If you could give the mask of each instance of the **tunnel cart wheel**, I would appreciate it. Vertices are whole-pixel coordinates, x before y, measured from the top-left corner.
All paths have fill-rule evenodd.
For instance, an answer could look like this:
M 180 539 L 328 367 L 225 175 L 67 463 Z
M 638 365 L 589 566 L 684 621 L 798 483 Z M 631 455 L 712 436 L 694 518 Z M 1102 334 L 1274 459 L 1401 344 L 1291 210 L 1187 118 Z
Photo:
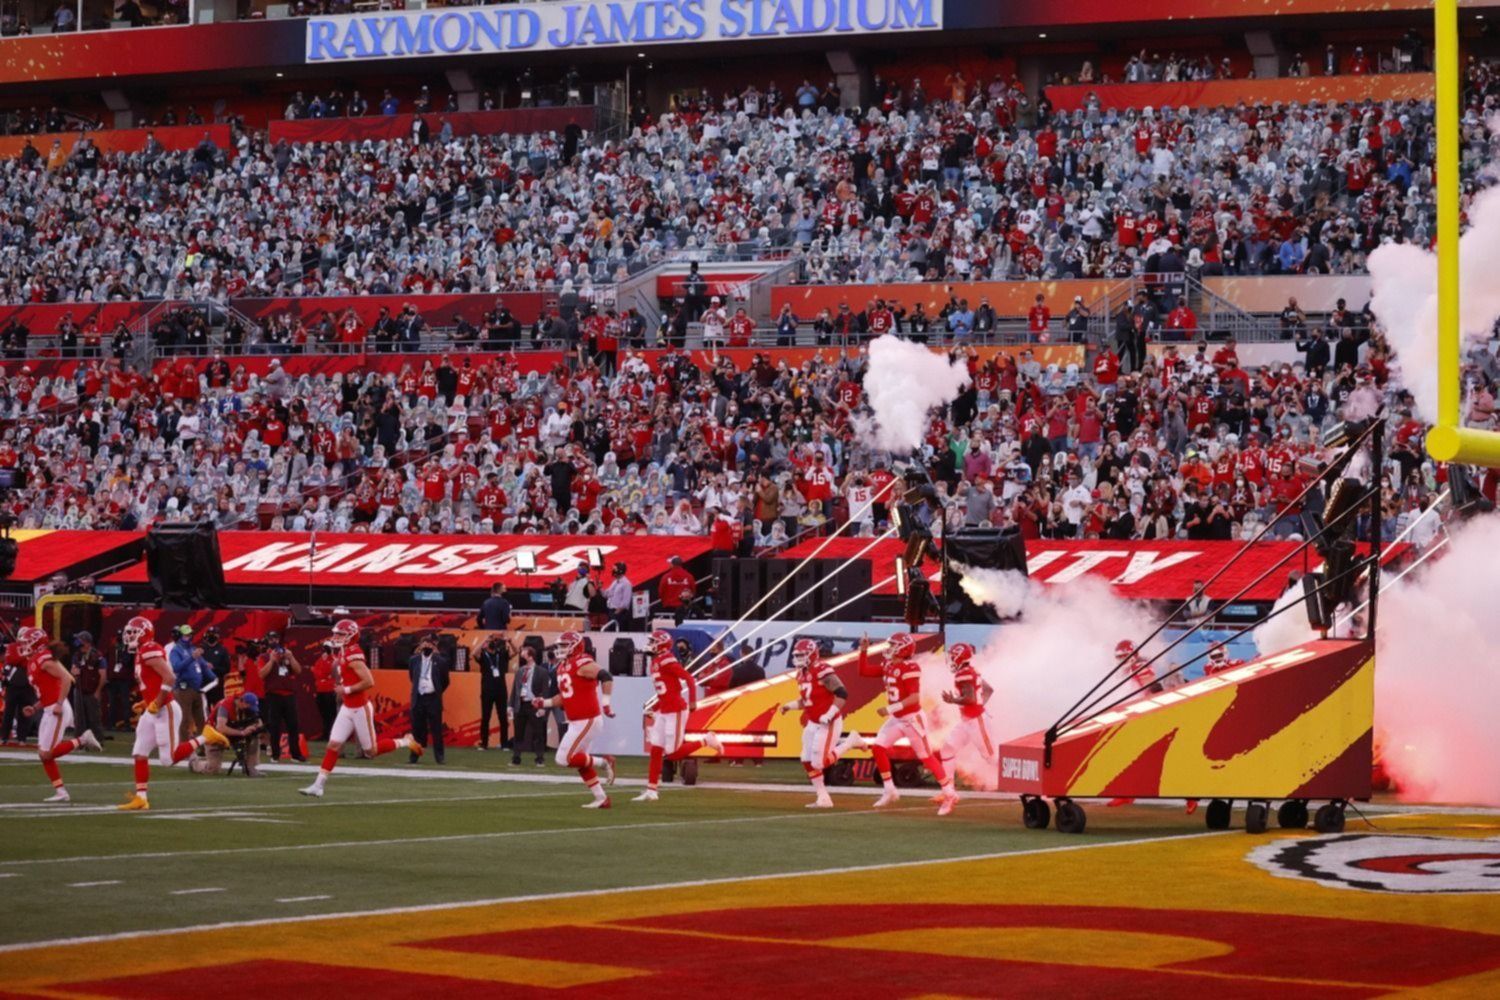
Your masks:
M 1022 800 L 1023 812 L 1023 825 L 1028 829 L 1045 829 L 1051 821 L 1051 810 L 1047 802 L 1039 796 L 1023 796 Z
M 1265 832 L 1268 826 L 1269 804 L 1262 801 L 1254 801 L 1247 804 L 1245 815 L 1245 828 L 1247 833 L 1254 834 L 1260 834 Z
M 1316 831 L 1325 834 L 1342 832 L 1345 827 L 1344 802 L 1336 800 L 1319 807 L 1314 815 L 1313 824 Z
M 1074 834 L 1080 834 L 1084 832 L 1086 825 L 1086 815 L 1082 807 L 1070 799 L 1065 798 L 1056 800 L 1056 825 L 1059 832 Z
M 1277 812 L 1277 819 L 1279 827 L 1285 829 L 1304 829 L 1309 823 L 1309 810 L 1305 800 L 1287 800 L 1281 804 Z
M 1230 827 L 1232 816 L 1232 804 L 1230 800 L 1212 799 L 1205 810 L 1205 822 L 1208 829 L 1213 830 L 1225 830 Z

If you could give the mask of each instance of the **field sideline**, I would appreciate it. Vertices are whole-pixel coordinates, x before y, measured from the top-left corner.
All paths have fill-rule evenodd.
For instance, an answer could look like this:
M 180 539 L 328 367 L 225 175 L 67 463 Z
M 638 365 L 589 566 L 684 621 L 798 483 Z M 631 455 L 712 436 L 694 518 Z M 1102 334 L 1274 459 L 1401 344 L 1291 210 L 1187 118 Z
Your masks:
M 842 790 L 832 811 L 807 811 L 810 793 L 792 761 L 755 768 L 704 767 L 699 788 L 664 787 L 660 803 L 633 804 L 643 761 L 623 761 L 611 811 L 582 811 L 587 793 L 569 771 L 505 766 L 508 755 L 451 750 L 447 767 L 346 761 L 320 801 L 296 795 L 311 770 L 296 767 L 256 781 L 154 769 L 151 813 L 116 813 L 130 776 L 117 758 L 74 756 L 63 763 L 75 804 L 41 808 L 47 787 L 29 754 L 0 752 L 0 885 L 9 904 L 0 909 L 0 997 L 151 997 L 197 989 L 205 968 L 220 983 L 244 962 L 278 964 L 281 987 L 306 996 L 402 996 L 437 988 L 453 997 L 494 995 L 495 982 L 508 983 L 506 995 L 659 996 L 664 991 L 716 987 L 721 995 L 785 996 L 786 948 L 892 951 L 926 960 L 868 977 L 831 956 L 850 979 L 837 987 L 884 996 L 988 996 L 970 959 L 1016 982 L 1096 988 L 1098 973 L 1121 995 L 1171 995 L 1214 979 L 1224 994 L 1303 990 L 1366 995 L 1447 981 L 1500 986 L 1500 893 L 1453 893 L 1406 899 L 1277 877 L 1246 861 L 1248 852 L 1305 834 L 1211 833 L 1173 807 L 1092 808 L 1083 836 L 1023 830 L 1015 801 L 973 797 L 948 818 L 935 817 L 926 791 L 907 794 L 896 811 L 869 809 L 871 788 Z M 1258 950 L 1228 912 L 1256 914 L 1257 935 L 1315 917 L 1331 921 L 1297 932 L 1320 941 L 1370 940 L 1348 921 L 1383 921 L 1413 941 L 1444 929 L 1463 934 L 1412 966 L 1356 977 L 1353 966 L 1314 973 L 1280 958 L 1238 967 L 1225 956 Z M 1500 818 L 1476 809 L 1461 816 L 1382 812 L 1374 821 L 1381 835 L 1439 836 L 1495 850 Z M 717 962 L 742 968 L 737 979 L 700 980 Z M 702 913 L 684 926 L 671 914 Z M 809 992 L 825 972 L 808 973 Z

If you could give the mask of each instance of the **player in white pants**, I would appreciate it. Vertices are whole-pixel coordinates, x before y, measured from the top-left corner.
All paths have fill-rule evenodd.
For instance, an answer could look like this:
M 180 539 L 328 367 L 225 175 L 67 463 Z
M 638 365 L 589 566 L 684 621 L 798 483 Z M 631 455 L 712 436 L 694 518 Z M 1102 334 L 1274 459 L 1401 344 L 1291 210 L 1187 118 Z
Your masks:
M 832 808 L 833 802 L 825 789 L 824 771 L 840 758 L 843 747 L 840 741 L 843 724 L 843 711 L 847 698 L 846 689 L 834 669 L 822 661 L 816 642 L 804 638 L 794 644 L 792 656 L 799 692 L 798 698 L 781 706 L 783 712 L 800 710 L 803 724 L 801 760 L 817 795 L 807 808 Z
M 940 755 L 946 764 L 951 764 L 963 750 L 978 754 L 986 762 L 985 771 L 990 771 L 997 755 L 996 746 L 990 733 L 985 708 L 994 690 L 978 673 L 972 661 L 975 655 L 975 649 L 968 643 L 955 643 L 948 648 L 948 664 L 953 674 L 956 690 L 943 692 L 943 702 L 959 707 L 961 720 L 947 735 Z

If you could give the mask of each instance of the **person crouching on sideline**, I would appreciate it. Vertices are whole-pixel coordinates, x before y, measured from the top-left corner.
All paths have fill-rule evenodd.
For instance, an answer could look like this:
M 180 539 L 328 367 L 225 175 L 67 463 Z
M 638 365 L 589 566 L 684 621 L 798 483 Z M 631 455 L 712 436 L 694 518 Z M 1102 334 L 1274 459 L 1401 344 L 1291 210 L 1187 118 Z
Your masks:
M 243 748 L 245 773 L 251 777 L 265 777 L 260 768 L 259 735 L 265 728 L 260 718 L 259 698 L 255 695 L 243 692 L 236 696 L 220 699 L 215 708 L 212 726 L 226 738 L 232 748 Z M 195 773 L 213 775 L 221 773 L 224 766 L 225 746 L 209 745 L 203 758 L 194 757 L 189 759 L 189 767 Z

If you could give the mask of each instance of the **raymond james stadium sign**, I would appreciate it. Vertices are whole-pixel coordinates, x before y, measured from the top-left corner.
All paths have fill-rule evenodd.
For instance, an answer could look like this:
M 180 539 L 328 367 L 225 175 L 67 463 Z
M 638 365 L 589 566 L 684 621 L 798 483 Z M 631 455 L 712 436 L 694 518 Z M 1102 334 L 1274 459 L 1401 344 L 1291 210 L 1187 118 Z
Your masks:
M 942 29 L 942 0 L 616 0 L 612 2 L 552 2 L 432 11 L 383 12 L 311 18 L 306 31 L 306 60 L 310 63 L 451 55 L 551 51 L 712 41 L 732 41 L 888 33 Z

